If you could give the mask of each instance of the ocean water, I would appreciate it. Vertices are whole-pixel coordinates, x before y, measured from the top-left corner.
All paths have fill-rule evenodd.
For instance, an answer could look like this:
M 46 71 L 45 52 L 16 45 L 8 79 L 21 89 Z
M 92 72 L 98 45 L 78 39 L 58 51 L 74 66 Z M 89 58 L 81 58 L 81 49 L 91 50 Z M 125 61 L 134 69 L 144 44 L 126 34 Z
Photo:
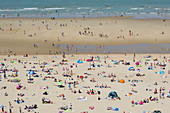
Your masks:
M 141 18 L 170 18 L 170 0 L 0 0 L 0 17 L 14 17 L 18 16 L 25 17 L 37 17 L 35 16 L 42 17 L 54 17 L 59 18 L 80 17 L 84 17 L 82 16 L 89 17 L 101 17 L 105 16 L 126 15 L 130 15 L 135 16 Z

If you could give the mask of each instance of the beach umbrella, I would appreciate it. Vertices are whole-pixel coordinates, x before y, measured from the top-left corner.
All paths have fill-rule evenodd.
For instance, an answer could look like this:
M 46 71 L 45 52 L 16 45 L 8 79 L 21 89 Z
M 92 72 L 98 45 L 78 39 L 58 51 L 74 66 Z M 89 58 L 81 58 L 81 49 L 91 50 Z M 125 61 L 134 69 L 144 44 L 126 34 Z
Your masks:
M 36 74 L 32 69 L 31 71 L 29 71 L 30 76 L 31 75 Z
M 77 62 L 78 63 L 83 63 L 83 61 L 79 59 Z
M 90 59 L 85 60 L 88 62 L 93 61 Z
M 79 77 L 80 79 L 84 77 L 82 76 Z
M 161 69 L 160 74 L 162 74 L 163 76 L 164 73 L 163 69 L 162 71 Z
M 64 112 L 69 112 L 71 110 L 69 109 L 68 109 Z
M 137 67 L 141 67 L 140 63 L 138 66 L 137 64 Z
M 128 70 L 130 71 L 131 69 L 134 70 L 135 70 L 134 67 L 130 67 Z
M 14 80 L 13 78 L 13 82 L 20 82 L 20 79 L 19 78 L 15 78 Z
M 64 82 L 60 82 L 56 85 L 62 85 L 63 83 Z
M 114 61 L 114 64 L 117 64 L 118 62 L 118 60 Z
M 19 84 L 18 83 L 17 88 L 20 88 L 22 86 Z
M 126 80 L 123 79 L 119 80 L 119 83 L 125 83 L 125 81 Z
M 114 91 L 113 91 L 109 93 L 108 96 L 109 97 L 114 97 L 114 98 L 118 97 L 117 93 Z
M 136 65 L 139 65 L 139 62 L 136 62 Z
M 124 57 L 120 57 L 119 60 L 120 60 Z

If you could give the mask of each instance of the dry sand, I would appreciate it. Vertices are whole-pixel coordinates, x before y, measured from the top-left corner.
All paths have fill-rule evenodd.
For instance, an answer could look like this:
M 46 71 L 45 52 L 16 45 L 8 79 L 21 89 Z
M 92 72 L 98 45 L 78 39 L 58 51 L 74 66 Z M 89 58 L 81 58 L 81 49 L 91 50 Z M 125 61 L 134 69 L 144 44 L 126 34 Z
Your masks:
M 164 75 L 156 74 L 155 75 L 155 71 L 160 72 L 161 68 L 160 66 L 156 66 L 153 70 L 147 70 L 147 67 L 150 66 L 150 63 L 154 63 L 153 58 L 144 58 L 145 54 L 136 55 L 136 62 L 141 61 L 142 67 L 136 67 L 133 61 L 133 55 L 127 54 L 127 56 L 122 54 L 112 55 L 105 55 L 99 55 L 102 62 L 94 61 L 95 65 L 103 65 L 100 67 L 94 67 L 94 71 L 87 70 L 90 64 L 89 62 L 85 62 L 82 64 L 77 64 L 77 68 L 70 68 L 70 65 L 77 62 L 78 59 L 82 59 L 82 60 L 90 58 L 90 56 L 96 57 L 98 55 L 87 55 L 74 55 L 75 57 L 70 56 L 72 55 L 66 55 L 68 65 L 51 67 L 54 65 L 58 65 L 63 59 L 61 55 L 57 55 L 58 58 L 51 55 L 38 55 L 37 58 L 33 58 L 33 56 L 26 57 L 18 56 L 13 56 L 9 57 L 5 56 L 0 56 L 0 62 L 4 62 L 8 69 L 13 69 L 15 68 L 20 71 L 18 73 L 18 78 L 21 79 L 21 85 L 26 86 L 27 90 L 15 90 L 18 83 L 8 82 L 3 77 L 3 73 L 0 73 L 2 78 L 0 82 L 0 88 L 3 86 L 7 86 L 7 88 L 0 90 L 0 105 L 4 105 L 7 111 L 9 106 L 8 102 L 10 101 L 13 107 L 12 109 L 13 113 L 19 113 L 19 107 L 21 107 L 23 112 L 26 113 L 28 112 L 24 109 L 25 105 L 29 106 L 33 104 L 37 104 L 39 108 L 34 111 L 41 113 L 59 113 L 59 107 L 72 104 L 74 109 L 68 113 L 79 113 L 84 111 L 88 111 L 88 113 L 98 113 L 115 112 L 113 111 L 107 111 L 107 107 L 113 106 L 119 108 L 119 111 L 116 113 L 123 113 L 124 110 L 126 113 L 143 113 L 144 110 L 149 111 L 157 110 L 158 109 L 162 111 L 162 113 L 168 113 L 169 109 L 168 107 L 170 104 L 169 98 L 159 99 L 159 94 L 153 94 L 155 88 L 157 88 L 159 93 L 159 87 L 165 87 L 165 95 L 169 94 L 170 88 L 169 90 L 170 84 L 162 82 L 165 81 L 170 82 L 168 71 L 170 67 L 168 60 L 170 60 L 169 54 L 165 55 L 155 54 L 151 57 L 156 57 L 160 63 L 166 62 L 166 66 L 164 71 Z M 50 78 L 45 81 L 41 81 L 46 76 L 53 76 L 63 81 L 78 81 L 80 85 L 76 85 L 76 88 L 71 87 L 75 90 L 81 89 L 82 93 L 73 94 L 70 89 L 69 91 L 68 84 L 64 88 L 60 88 L 56 86 L 57 82 Z M 34 78 L 34 84 L 27 83 L 27 79 L 26 75 L 29 69 L 36 70 L 40 71 L 35 73 L 38 75 L 42 74 L 42 77 Z M 149 96 L 158 97 L 158 101 L 151 101 L 142 105 L 136 105 L 132 108 L 131 102 L 132 100 L 136 101 L 145 99 L 151 97 Z M 110 91 L 116 91 L 122 100 L 111 100 L 105 99 Z M 73 71 L 73 76 L 71 77 L 75 80 L 67 80 L 70 79 L 62 76 L 63 71 L 63 67 Z M 40 65 L 44 62 L 50 63 L 43 68 L 45 69 L 53 68 L 51 75 L 47 75 L 47 73 L 41 71 Z M 25 97 L 19 97 L 22 98 L 27 102 L 20 104 L 15 103 L 14 100 L 18 98 L 17 93 L 24 93 Z M 121 56 L 121 60 L 129 61 L 131 64 L 126 66 L 122 64 L 115 65 L 111 60 L 119 60 Z M 98 95 L 89 95 L 85 92 L 90 89 L 100 90 L 102 94 Z M 43 96 L 53 101 L 53 104 L 42 104 L 41 100 Z M 102 76 L 111 74 L 112 73 L 116 74 L 115 82 L 110 82 L 111 78 L 105 77 Z M 88 78 L 83 81 L 77 79 L 77 75 L 87 76 L 83 73 L 89 73 Z M 130 85 L 133 82 L 128 82 L 128 80 L 144 80 L 135 84 L 138 85 L 134 87 Z M 112 88 L 94 88 L 98 84 L 106 84 Z M 134 96 L 124 96 L 127 94 L 133 89 L 139 92 L 134 94 L 133 92 Z M 87 96 L 87 101 L 85 102 L 77 100 L 81 96 Z M 140 72 L 136 71 L 127 71 L 132 65 L 136 69 L 140 69 Z M 66 100 L 62 100 L 62 98 L 57 98 L 57 96 L 61 94 L 64 93 L 66 97 Z M 49 90 L 40 89 L 40 87 L 49 85 Z M 118 83 L 118 80 L 122 79 L 126 80 L 124 84 Z M 146 75 L 142 77 L 138 77 L 134 75 L 138 73 Z M 6 71 L 7 76 L 16 73 L 14 72 Z M 93 106 L 96 108 L 94 110 L 90 110 L 88 106 Z M 51 93 L 46 96 L 42 93 L 46 91 Z M 92 83 L 89 79 L 95 78 L 96 82 Z M 99 76 L 98 77 L 98 73 L 102 73 L 100 72 L 105 71 L 106 73 Z M 147 65 L 144 64 L 146 59 L 150 59 Z M 101 101 L 97 100 L 97 96 L 101 96 Z M 8 96 L 4 96 L 4 92 L 8 92 Z M 90 88 L 83 88 L 83 86 L 90 86 Z M 15 77 L 6 77 L 9 79 L 13 79 Z M 146 91 L 146 88 L 153 90 L 151 91 Z M 159 85 L 153 85 L 156 81 Z M 10 63 L 10 61 L 17 61 L 14 63 Z M 113 67 L 108 68 L 108 64 Z M 21 63 L 17 62 L 20 58 Z M 107 64 L 104 63 L 105 59 L 106 59 Z M 27 62 L 27 64 L 24 64 L 21 62 Z M 36 68 L 30 68 L 34 65 Z M 57 75 L 53 74 L 58 71 Z M 35 96 L 32 96 L 34 92 L 35 92 Z M 165 61 L 164 56 L 167 56 Z M 56 62 L 51 62 L 52 59 Z M 41 62 L 40 64 L 33 64 Z M 26 65 L 26 68 L 22 68 Z M 127 78 L 124 76 L 128 76 Z M 163 77 L 167 76 L 167 78 Z M 93 59 L 97 60 L 96 58 Z M 6 59 L 6 61 L 3 60 Z M 31 62 L 31 64 L 28 63 Z M 132 77 L 129 76 L 132 75 Z

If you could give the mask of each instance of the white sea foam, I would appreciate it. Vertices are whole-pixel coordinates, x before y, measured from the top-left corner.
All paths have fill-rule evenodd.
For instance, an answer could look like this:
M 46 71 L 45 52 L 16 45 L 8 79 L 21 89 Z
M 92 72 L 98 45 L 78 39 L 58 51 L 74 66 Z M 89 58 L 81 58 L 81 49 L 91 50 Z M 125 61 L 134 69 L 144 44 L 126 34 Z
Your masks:
M 134 14 L 135 13 L 129 12 L 124 13 L 130 15 Z
M 45 8 L 45 10 L 55 10 L 66 9 L 62 7 L 63 8 Z
M 144 10 L 144 8 L 130 8 L 130 9 L 135 11 L 140 10 Z
M 138 10 L 140 8 L 129 8 L 132 10 Z
M 139 8 L 139 10 L 144 10 L 144 8 Z
M 30 10 L 38 10 L 38 8 L 24 8 L 24 10 L 27 10 L 25 11 Z
M 113 9 L 110 7 L 106 7 L 106 9 Z
M 155 15 L 157 15 L 157 12 L 150 12 L 150 14 Z
M 170 8 L 166 8 L 163 10 L 170 11 Z
M 162 10 L 162 8 L 155 8 L 155 10 Z
M 22 9 L 0 9 L 0 12 L 14 12 L 25 11 L 38 10 L 38 8 L 24 8 Z
M 140 14 L 145 15 L 147 13 L 141 12 L 140 13 Z
M 90 7 L 78 7 L 77 9 L 79 10 L 86 9 L 90 9 Z
M 9 12 L 14 11 L 16 10 L 8 9 L 0 9 L 0 12 Z

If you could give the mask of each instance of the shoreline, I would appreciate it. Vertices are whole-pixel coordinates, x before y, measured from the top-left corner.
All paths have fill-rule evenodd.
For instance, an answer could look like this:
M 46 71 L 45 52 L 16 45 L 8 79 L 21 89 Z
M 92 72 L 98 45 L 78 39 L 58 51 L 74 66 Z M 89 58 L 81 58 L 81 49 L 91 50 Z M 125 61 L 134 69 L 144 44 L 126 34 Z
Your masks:
M 150 20 L 154 19 L 154 20 L 156 19 L 161 20 L 163 19 L 170 20 L 170 15 L 168 16 L 156 15 L 148 14 L 144 15 L 140 14 L 129 15 L 125 15 L 121 14 L 123 15 L 119 15 L 103 16 L 89 16 L 85 17 L 87 16 L 84 17 L 83 15 L 81 16 L 65 16 L 67 15 L 63 16 L 59 17 L 60 16 L 51 16 L 53 15 L 49 16 L 51 15 L 47 16 L 5 16 L 7 17 L 0 16 L 0 19 L 6 19 L 11 18 L 15 19 L 15 18 L 30 19 L 36 19 L 34 18 L 41 19 L 52 19 L 50 18 L 59 19 L 90 19 L 105 18 L 119 18 L 134 19 L 141 20 L 145 20 L 149 19 Z

